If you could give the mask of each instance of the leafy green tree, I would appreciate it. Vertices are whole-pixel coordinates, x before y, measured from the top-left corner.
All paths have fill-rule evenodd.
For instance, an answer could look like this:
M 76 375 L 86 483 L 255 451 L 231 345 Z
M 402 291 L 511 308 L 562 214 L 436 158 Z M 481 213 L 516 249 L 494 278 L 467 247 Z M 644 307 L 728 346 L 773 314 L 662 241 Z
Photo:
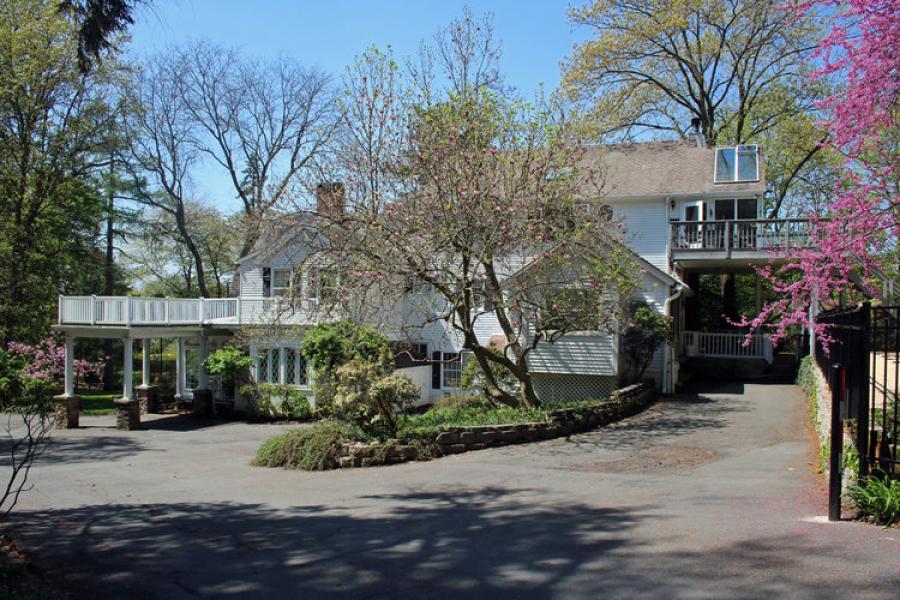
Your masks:
M 102 275 L 102 253 L 97 250 L 97 229 L 103 217 L 103 200 L 96 190 L 93 175 L 108 163 L 108 137 L 115 127 L 118 99 L 114 81 L 119 66 L 111 61 L 83 75 L 78 69 L 77 25 L 67 13 L 58 11 L 57 2 L 12 0 L 0 6 L 0 47 L 5 55 L 0 67 L 0 215 L 0 340 L 32 340 L 42 335 L 55 314 L 56 296 L 60 293 L 76 293 L 103 286 L 96 278 Z
M 695 124 L 707 145 L 761 143 L 769 149 L 767 177 L 771 184 L 770 218 L 778 217 L 793 188 L 818 172 L 816 167 L 829 160 L 820 143 L 827 138 L 816 122 L 815 100 L 822 97 L 828 81 L 809 82 L 811 67 L 808 62 L 821 28 L 821 15 L 809 10 L 801 16 L 785 9 L 783 0 L 649 0 L 641 3 L 624 0 L 594 0 L 570 11 L 570 21 L 593 32 L 592 38 L 578 44 L 566 64 L 563 84 L 574 99 L 588 107 L 590 127 L 600 134 L 614 134 L 624 138 L 671 137 L 689 138 Z

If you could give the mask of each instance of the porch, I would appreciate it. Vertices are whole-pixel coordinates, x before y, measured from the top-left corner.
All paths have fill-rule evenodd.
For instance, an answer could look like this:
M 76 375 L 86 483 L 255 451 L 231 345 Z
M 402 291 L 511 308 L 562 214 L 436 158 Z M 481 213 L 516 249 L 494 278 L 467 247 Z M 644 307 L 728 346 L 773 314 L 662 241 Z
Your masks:
M 142 414 L 158 412 L 161 404 L 160 390 L 151 373 L 151 345 L 154 340 L 174 340 L 175 354 L 174 402 L 186 404 L 195 415 L 211 415 L 213 393 L 205 363 L 211 348 L 223 342 L 231 332 L 212 329 L 208 327 L 183 325 L 166 327 L 144 326 L 78 325 L 59 324 L 53 327 L 64 336 L 64 392 L 55 398 L 57 405 L 57 426 L 65 428 L 79 427 L 80 399 L 75 388 L 76 341 L 88 338 L 120 341 L 122 345 L 122 395 L 115 400 L 118 428 L 127 430 L 139 427 Z M 139 377 L 135 372 L 135 342 L 140 342 Z M 193 353 L 193 361 L 189 361 L 189 351 Z
M 773 363 L 775 354 L 772 342 L 767 336 L 756 334 L 750 336 L 749 341 L 747 335 L 743 333 L 725 333 L 694 331 L 684 331 L 681 335 L 681 355 L 688 358 L 763 359 L 769 366 Z
M 674 221 L 670 223 L 670 246 L 672 259 L 676 261 L 691 261 L 731 259 L 735 258 L 763 260 L 772 258 L 777 252 L 788 248 L 809 246 L 811 242 L 810 221 L 803 219 L 737 219 L 733 220 L 694 220 Z

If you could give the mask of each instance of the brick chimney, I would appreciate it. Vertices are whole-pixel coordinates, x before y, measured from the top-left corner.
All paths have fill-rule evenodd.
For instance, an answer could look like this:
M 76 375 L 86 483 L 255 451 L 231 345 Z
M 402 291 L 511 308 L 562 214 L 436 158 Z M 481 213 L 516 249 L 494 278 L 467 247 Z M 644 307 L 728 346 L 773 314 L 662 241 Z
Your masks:
M 316 190 L 317 213 L 333 218 L 337 218 L 344 213 L 344 185 L 340 182 L 324 182 L 317 185 Z

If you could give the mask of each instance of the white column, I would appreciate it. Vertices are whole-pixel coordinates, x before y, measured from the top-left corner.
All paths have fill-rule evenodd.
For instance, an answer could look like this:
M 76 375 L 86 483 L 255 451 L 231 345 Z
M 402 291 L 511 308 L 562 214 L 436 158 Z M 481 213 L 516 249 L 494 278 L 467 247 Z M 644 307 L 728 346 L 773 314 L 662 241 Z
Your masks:
M 185 364 L 184 339 L 180 337 L 176 339 L 176 397 L 180 398 L 184 396 L 185 386 L 186 381 L 185 374 Z
M 208 357 L 209 350 L 208 339 L 206 336 L 201 336 L 200 341 L 199 350 L 200 354 L 200 358 L 198 370 L 198 384 L 200 389 L 208 389 L 209 386 L 208 381 L 208 376 L 205 363 Z
M 65 356 L 64 379 L 64 395 L 68 397 L 74 396 L 74 374 L 73 370 L 74 352 L 74 346 L 75 338 L 66 336 L 65 341 Z
M 282 385 L 286 383 L 287 366 L 286 363 L 286 348 L 282 345 L 278 350 L 279 363 L 278 364 L 278 380 Z
M 258 381 L 258 346 L 256 342 L 249 342 L 249 355 L 252 361 L 252 371 L 251 376 L 254 381 Z
M 123 398 L 130 401 L 133 397 L 133 340 L 127 337 L 124 341 L 124 361 L 123 384 Z
M 142 387 L 146 388 L 150 386 L 150 376 L 151 354 L 151 340 L 145 337 L 142 341 Z

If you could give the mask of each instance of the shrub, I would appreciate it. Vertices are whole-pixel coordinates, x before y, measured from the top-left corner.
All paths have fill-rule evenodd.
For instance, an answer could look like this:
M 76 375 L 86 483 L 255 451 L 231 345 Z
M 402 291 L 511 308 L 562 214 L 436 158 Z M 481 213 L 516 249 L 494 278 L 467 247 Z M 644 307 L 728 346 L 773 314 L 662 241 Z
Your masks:
M 249 384 L 241 387 L 241 392 L 245 397 L 247 401 L 249 417 L 255 418 L 307 419 L 313 417 L 313 410 L 306 395 L 303 391 L 292 386 L 277 384 Z
M 637 371 L 635 379 L 639 381 L 648 367 L 657 349 L 664 343 L 673 339 L 673 322 L 671 317 L 661 314 L 643 302 L 636 302 L 631 305 L 629 312 L 630 319 L 623 336 L 624 350 L 633 368 Z
M 900 481 L 885 475 L 881 474 L 861 478 L 858 483 L 850 488 L 849 492 L 850 496 L 854 501 L 862 516 L 868 517 L 886 527 L 900 521 Z
M 206 369 L 209 374 L 222 377 L 223 387 L 229 397 L 233 393 L 234 385 L 240 381 L 242 376 L 253 364 L 252 358 L 236 346 L 227 345 L 209 354 L 205 362 Z
M 335 371 L 341 366 L 353 360 L 359 360 L 382 363 L 390 360 L 388 338 L 372 327 L 346 320 L 332 322 L 320 323 L 307 330 L 301 343 L 300 352 L 317 374 L 313 387 L 316 398 L 317 409 L 329 415 L 333 408 L 336 386 Z
M 398 424 L 398 416 L 406 413 L 413 400 L 419 396 L 420 390 L 407 376 L 399 374 L 386 374 L 386 365 L 363 360 L 353 360 L 337 369 L 334 402 L 335 416 L 357 426 L 366 434 L 383 440 L 396 436 Z
M 297 429 L 271 438 L 261 445 L 253 462 L 255 466 L 280 467 L 308 470 L 323 470 L 334 468 L 337 464 L 339 445 L 359 439 L 358 434 L 343 424 L 332 421 L 322 421 L 310 427 Z

